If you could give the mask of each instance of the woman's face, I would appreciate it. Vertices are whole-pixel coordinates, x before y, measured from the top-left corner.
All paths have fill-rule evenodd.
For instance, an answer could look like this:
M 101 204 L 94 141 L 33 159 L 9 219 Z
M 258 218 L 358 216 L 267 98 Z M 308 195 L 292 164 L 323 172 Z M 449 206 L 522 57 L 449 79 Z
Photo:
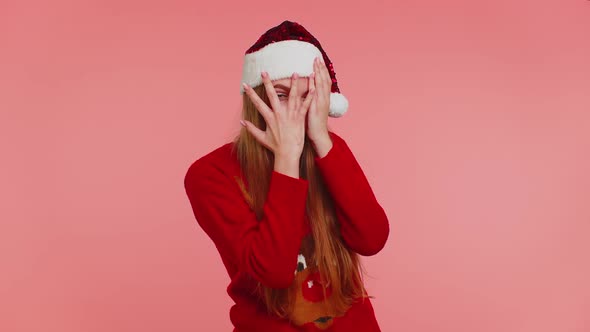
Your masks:
M 282 105 L 286 108 L 291 87 L 291 77 L 271 81 L 274 87 L 278 98 Z M 297 86 L 297 96 L 302 101 L 306 98 L 308 91 L 308 87 L 309 77 L 299 77 L 296 82 Z

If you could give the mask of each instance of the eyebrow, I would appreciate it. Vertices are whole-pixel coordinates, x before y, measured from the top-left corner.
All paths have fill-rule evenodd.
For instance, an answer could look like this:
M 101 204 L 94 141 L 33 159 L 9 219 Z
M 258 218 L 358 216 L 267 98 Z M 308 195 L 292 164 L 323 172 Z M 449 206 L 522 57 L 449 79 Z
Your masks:
M 285 85 L 279 83 L 275 85 L 272 85 L 276 88 L 274 89 L 279 88 L 281 88 L 287 91 L 290 91 L 290 87 L 285 86 Z M 305 96 L 308 92 L 310 91 L 306 91 Z
M 282 88 L 288 91 L 290 91 L 290 88 L 284 85 L 279 83 L 280 84 L 272 85 L 276 88 Z

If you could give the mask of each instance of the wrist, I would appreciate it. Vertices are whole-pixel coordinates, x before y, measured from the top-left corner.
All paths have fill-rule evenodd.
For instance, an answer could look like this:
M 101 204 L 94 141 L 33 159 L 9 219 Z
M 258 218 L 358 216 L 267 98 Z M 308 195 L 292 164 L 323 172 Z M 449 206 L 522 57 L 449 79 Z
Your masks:
M 312 135 L 308 135 L 313 144 L 320 144 L 326 142 L 330 140 L 329 132 L 327 130 L 318 134 Z
M 299 158 L 295 158 L 291 157 L 276 156 L 274 160 L 274 170 L 280 173 L 296 178 L 300 178 L 299 169 Z
M 333 145 L 333 143 L 328 133 L 326 131 L 326 134 L 321 136 L 317 138 L 311 139 L 312 144 L 315 150 L 318 157 L 322 158 L 328 154 L 328 153 L 331 149 Z

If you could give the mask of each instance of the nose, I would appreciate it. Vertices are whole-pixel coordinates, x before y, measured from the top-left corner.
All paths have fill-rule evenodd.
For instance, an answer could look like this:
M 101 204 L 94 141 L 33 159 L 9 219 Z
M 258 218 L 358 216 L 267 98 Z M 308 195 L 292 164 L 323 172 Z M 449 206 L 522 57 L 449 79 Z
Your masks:
M 302 283 L 301 288 L 302 286 L 302 294 L 304 298 L 308 301 L 313 302 L 318 302 L 324 300 L 323 288 L 322 283 L 319 272 L 311 272 L 308 276 Z M 326 288 L 326 297 L 329 297 L 331 294 L 331 285 Z

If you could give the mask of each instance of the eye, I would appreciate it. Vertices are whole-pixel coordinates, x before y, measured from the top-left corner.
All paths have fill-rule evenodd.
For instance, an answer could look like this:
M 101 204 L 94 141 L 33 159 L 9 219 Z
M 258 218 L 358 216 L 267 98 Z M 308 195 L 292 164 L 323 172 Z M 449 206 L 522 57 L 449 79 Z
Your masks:
M 284 98 L 288 98 L 288 95 L 287 94 L 277 93 L 277 95 L 279 99 Z M 301 99 L 305 99 L 307 95 L 303 95 L 302 97 L 301 95 Z

